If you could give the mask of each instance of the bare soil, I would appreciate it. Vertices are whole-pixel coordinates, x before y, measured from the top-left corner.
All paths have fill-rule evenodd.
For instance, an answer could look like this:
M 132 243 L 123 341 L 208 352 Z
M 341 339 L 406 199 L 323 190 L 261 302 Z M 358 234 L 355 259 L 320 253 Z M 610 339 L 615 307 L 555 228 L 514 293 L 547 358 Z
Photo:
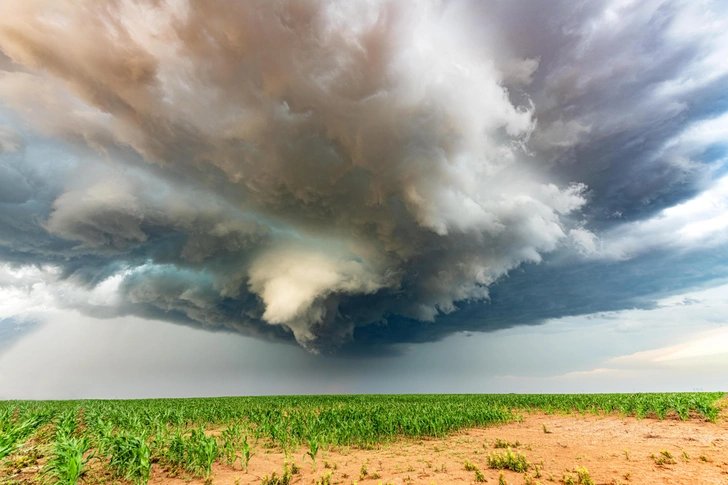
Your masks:
M 286 457 L 282 451 L 258 449 L 250 461 L 248 472 L 221 465 L 214 466 L 213 484 L 260 484 L 264 475 L 281 474 L 285 461 L 294 461 L 302 470 L 291 479 L 291 484 L 314 484 L 325 474 L 331 473 L 331 484 L 424 484 L 475 483 L 475 471 L 465 471 L 464 462 L 469 461 L 477 466 L 485 478 L 485 483 L 498 484 L 500 471 L 488 468 L 486 454 L 505 451 L 494 447 L 496 439 L 521 443 L 512 451 L 519 451 L 526 455 L 532 465 L 528 473 L 533 476 L 533 483 L 562 483 L 565 474 L 572 476 L 577 484 L 576 468 L 586 468 L 595 484 L 715 484 L 728 485 L 728 423 L 725 419 L 715 423 L 692 419 L 687 421 L 625 418 L 616 416 L 546 415 L 538 413 L 525 416 L 523 421 L 489 428 L 466 430 L 448 438 L 387 444 L 373 450 L 343 449 L 319 452 L 315 471 L 309 457 L 303 460 L 304 448 Z M 168 485 L 188 483 L 203 484 L 204 480 L 167 477 L 163 470 L 154 468 L 151 483 Z M 527 484 L 526 474 L 503 471 L 507 484 Z M 669 452 L 676 463 L 657 465 L 655 458 L 659 459 L 662 451 Z M 541 477 L 535 477 L 538 463 Z M 367 475 L 360 473 L 365 463 Z

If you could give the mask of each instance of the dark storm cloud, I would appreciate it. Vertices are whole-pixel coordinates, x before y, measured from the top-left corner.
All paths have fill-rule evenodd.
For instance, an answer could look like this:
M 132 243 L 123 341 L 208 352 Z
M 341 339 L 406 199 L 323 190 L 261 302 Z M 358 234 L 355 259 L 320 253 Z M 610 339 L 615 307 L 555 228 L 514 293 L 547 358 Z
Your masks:
M 540 265 L 529 265 L 514 271 L 490 288 L 489 304 L 464 304 L 457 312 L 441 317 L 436 324 L 426 324 L 413 320 L 394 317 L 388 320 L 387 325 L 363 326 L 356 329 L 353 340 L 345 350 L 351 355 L 365 355 L 376 349 L 381 354 L 396 354 L 402 351 L 402 344 L 409 344 L 439 341 L 454 333 L 463 332 L 506 329 L 521 325 L 534 325 L 556 318 L 633 309 L 654 309 L 659 298 L 664 298 L 691 289 L 723 283 L 728 275 L 728 250 L 723 248 L 696 251 L 690 254 L 658 253 L 638 257 L 628 262 L 605 261 L 576 263 L 563 266 L 555 261 L 546 261 Z
M 720 117 L 728 76 L 720 56 L 726 49 L 720 6 L 673 2 L 553 2 L 547 6 L 521 2 L 260 1 L 241 4 L 212 1 L 126 2 L 53 2 L 34 0 L 0 5 L 0 51 L 0 258 L 10 264 L 54 268 L 53 284 L 114 295 L 94 304 L 84 292 L 59 303 L 98 316 L 134 314 L 288 342 L 295 341 L 313 351 L 380 349 L 388 344 L 436 340 L 460 330 L 487 330 L 591 311 L 632 307 L 648 294 L 640 276 L 647 257 L 633 247 L 633 233 L 647 234 L 657 243 L 645 246 L 668 256 L 663 236 L 684 219 L 660 212 L 707 189 L 715 201 L 720 137 L 689 133 L 696 124 Z M 549 253 L 559 254 L 560 264 L 538 264 Z M 654 216 L 667 223 L 629 226 Z M 633 274 L 628 285 L 618 285 L 618 274 Z M 657 281 L 672 281 L 670 271 L 654 275 Z

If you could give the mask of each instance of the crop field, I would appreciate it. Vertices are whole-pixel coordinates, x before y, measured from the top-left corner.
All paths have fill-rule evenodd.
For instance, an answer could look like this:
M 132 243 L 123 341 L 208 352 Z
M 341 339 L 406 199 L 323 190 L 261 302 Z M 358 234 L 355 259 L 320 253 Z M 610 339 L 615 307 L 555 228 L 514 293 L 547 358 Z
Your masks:
M 447 475 L 444 460 L 457 461 L 458 473 L 467 473 L 471 481 L 487 480 L 484 469 L 498 471 L 495 481 L 509 483 L 504 471 L 519 479 L 511 483 L 538 483 L 541 468 L 530 461 L 524 448 L 504 435 L 487 446 L 487 436 L 472 456 L 435 446 L 437 452 L 419 450 L 434 456 L 444 452 L 439 476 L 435 477 L 435 465 L 423 466 L 426 478 L 413 479 L 414 464 L 398 464 L 387 477 L 381 459 L 378 468 L 366 455 L 405 446 L 424 446 L 424 442 L 450 443 L 468 429 L 497 430 L 542 420 L 538 439 L 551 438 L 547 419 L 598 419 L 642 421 L 662 420 L 719 426 L 721 393 L 667 393 L 655 394 L 535 395 L 381 395 L 254 397 L 112 401 L 0 401 L 0 484 L 40 483 L 172 483 L 188 481 L 203 483 L 260 483 L 264 485 L 292 483 L 398 483 L 448 483 L 457 479 Z M 589 484 L 590 479 L 575 467 L 572 479 L 562 474 L 550 477 L 557 481 Z M 655 464 L 668 465 L 680 454 L 655 449 Z M 355 471 L 344 471 L 344 464 L 363 453 Z

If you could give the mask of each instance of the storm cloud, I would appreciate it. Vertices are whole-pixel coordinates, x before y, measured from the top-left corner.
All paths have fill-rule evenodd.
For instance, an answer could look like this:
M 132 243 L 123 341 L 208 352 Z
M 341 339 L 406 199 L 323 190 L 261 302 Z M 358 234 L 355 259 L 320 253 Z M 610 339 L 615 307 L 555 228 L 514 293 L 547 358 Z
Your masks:
M 590 2 L 574 8 L 573 2 L 355 1 L 59 1 L 0 2 L 0 256 L 9 268 L 36 267 L 45 290 L 58 304 L 103 318 L 129 314 L 299 344 L 312 352 L 372 352 L 393 343 L 433 341 L 462 330 L 484 331 L 562 316 L 649 305 L 649 295 L 686 286 L 678 271 L 725 240 L 728 183 L 724 177 L 728 39 L 725 10 L 718 2 Z M 672 259 L 681 263 L 643 278 L 646 268 Z M 632 286 L 619 285 L 631 273 Z

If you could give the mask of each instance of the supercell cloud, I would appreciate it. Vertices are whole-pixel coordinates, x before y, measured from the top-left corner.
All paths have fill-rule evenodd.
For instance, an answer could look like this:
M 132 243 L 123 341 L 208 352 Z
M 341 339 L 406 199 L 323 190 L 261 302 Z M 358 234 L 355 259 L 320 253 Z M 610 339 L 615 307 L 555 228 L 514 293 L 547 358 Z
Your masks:
M 689 255 L 725 242 L 728 187 L 724 174 L 728 80 L 728 28 L 720 2 L 591 2 L 575 7 L 572 2 L 358 1 L 90 1 L 0 1 L 0 259 L 4 264 L 0 285 L 100 317 L 132 314 L 299 344 L 313 352 L 335 352 L 361 345 L 436 339 L 462 328 L 450 323 L 465 305 L 471 329 L 486 330 L 519 313 L 518 295 L 537 303 L 544 280 L 568 290 L 589 281 L 571 276 L 589 265 L 624 264 L 648 255 Z M 547 314 L 531 313 L 506 323 L 535 323 Z M 609 309 L 634 303 L 605 296 Z M 495 287 L 506 303 L 499 308 L 491 296 Z

